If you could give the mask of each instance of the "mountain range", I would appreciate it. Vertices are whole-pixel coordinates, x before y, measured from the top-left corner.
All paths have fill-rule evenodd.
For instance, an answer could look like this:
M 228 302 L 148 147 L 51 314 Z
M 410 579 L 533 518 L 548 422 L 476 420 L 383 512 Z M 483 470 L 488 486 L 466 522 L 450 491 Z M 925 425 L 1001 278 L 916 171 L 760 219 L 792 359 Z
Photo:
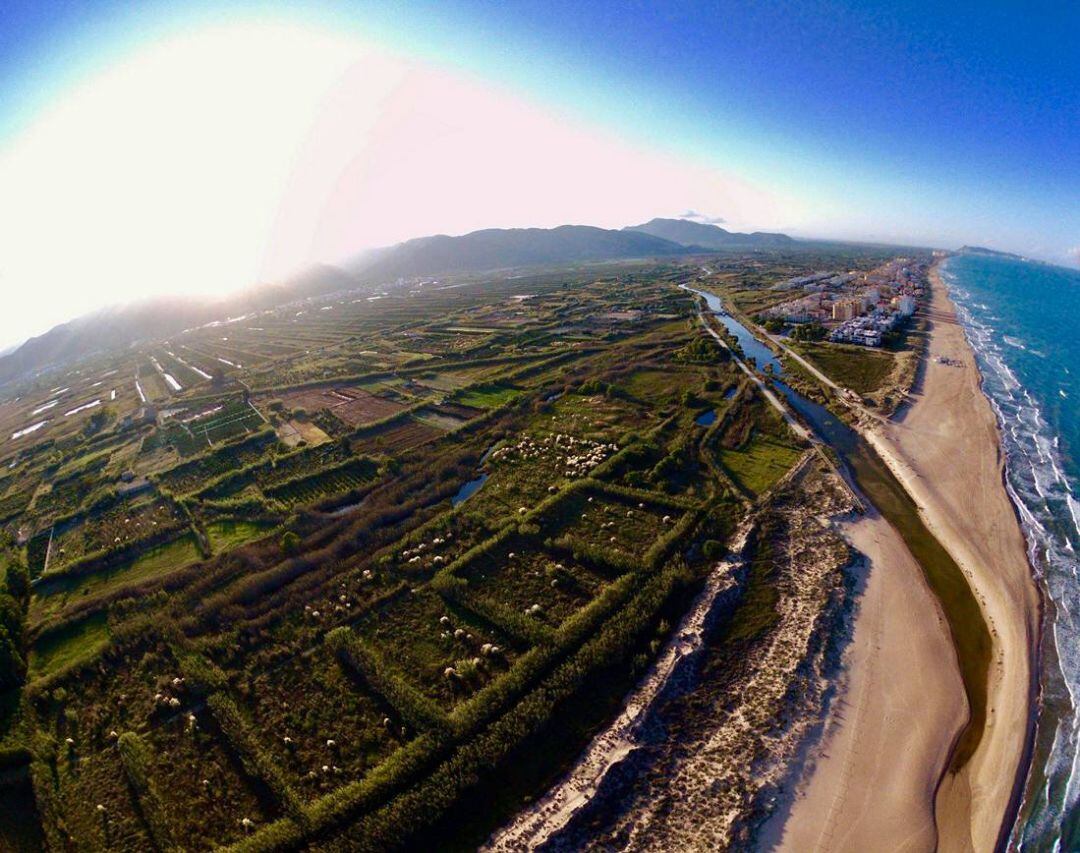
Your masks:
M 342 267 L 318 265 L 281 284 L 262 285 L 218 301 L 160 297 L 129 305 L 104 309 L 60 325 L 0 356 L 0 386 L 21 379 L 50 366 L 62 364 L 95 352 L 127 346 L 142 340 L 158 340 L 216 319 L 235 316 L 305 298 L 367 287 L 380 287 L 396 279 L 517 268 L 670 256 L 730 250 L 778 249 L 796 243 L 787 235 L 758 232 L 742 234 L 689 220 L 659 219 L 618 230 L 568 224 L 557 228 L 485 229 L 458 236 L 434 235 L 367 252 Z
M 712 224 L 699 223 L 691 220 L 655 218 L 644 224 L 624 228 L 623 232 L 636 232 L 651 235 L 683 246 L 718 251 L 737 249 L 765 249 L 789 247 L 797 242 L 789 236 L 781 233 L 760 232 L 746 233 L 731 232 Z

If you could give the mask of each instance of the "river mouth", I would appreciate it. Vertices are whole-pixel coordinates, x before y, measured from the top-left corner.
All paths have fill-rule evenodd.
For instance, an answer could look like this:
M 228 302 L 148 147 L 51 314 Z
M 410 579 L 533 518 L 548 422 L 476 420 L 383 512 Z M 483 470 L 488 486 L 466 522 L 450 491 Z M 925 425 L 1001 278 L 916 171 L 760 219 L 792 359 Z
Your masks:
M 961 568 L 926 526 L 914 501 L 879 454 L 861 434 L 834 415 L 825 407 L 806 398 L 777 378 L 783 376 L 783 367 L 775 355 L 740 322 L 723 311 L 719 297 L 687 287 L 690 291 L 704 297 L 710 309 L 739 342 L 745 353 L 760 358 L 759 367 L 770 366 L 771 383 L 818 436 L 836 452 L 859 489 L 882 516 L 897 530 L 921 569 L 931 591 L 941 606 L 953 643 L 969 709 L 969 718 L 956 743 L 949 765 L 950 772 L 956 773 L 968 762 L 980 743 L 987 723 L 988 683 L 993 651 L 990 632 L 975 595 Z M 769 351 L 767 360 L 760 352 L 762 348 Z

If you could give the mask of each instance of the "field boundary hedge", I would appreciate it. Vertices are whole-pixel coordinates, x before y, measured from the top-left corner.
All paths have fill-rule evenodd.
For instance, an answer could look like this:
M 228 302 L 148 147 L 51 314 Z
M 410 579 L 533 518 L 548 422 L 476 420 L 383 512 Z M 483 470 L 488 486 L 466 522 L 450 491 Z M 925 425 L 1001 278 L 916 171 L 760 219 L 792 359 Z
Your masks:
M 119 739 L 117 745 L 122 766 L 152 840 L 159 850 L 174 850 L 177 846 L 167 822 L 159 793 L 148 772 L 153 761 L 148 749 L 140 737 L 133 732 L 125 732 Z
M 365 682 L 395 710 L 406 724 L 415 730 L 445 733 L 449 731 L 448 717 L 434 702 L 410 684 L 382 654 L 364 642 L 346 625 L 331 630 L 324 639 L 345 667 Z

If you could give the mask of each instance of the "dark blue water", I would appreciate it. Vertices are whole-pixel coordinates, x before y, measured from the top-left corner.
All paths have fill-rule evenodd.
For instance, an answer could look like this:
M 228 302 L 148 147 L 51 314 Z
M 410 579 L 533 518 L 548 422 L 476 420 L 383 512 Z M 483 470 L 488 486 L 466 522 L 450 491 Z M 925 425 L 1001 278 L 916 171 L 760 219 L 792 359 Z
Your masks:
M 695 424 L 703 426 L 710 426 L 716 421 L 717 415 L 716 410 L 709 410 L 699 415 L 695 420 Z
M 1080 780 L 1077 766 L 1080 726 L 1076 700 L 1080 686 L 1080 525 L 1080 508 L 1075 497 L 1080 476 L 1076 458 L 1080 447 L 1080 272 L 1028 262 L 985 256 L 968 255 L 949 258 L 942 271 L 977 357 L 987 393 L 999 418 L 1007 460 L 1007 484 L 1021 515 L 1032 563 L 1049 596 L 1043 646 L 1042 701 L 1031 780 L 1013 841 L 1033 850 L 1080 850 Z
M 488 473 L 483 473 L 475 479 L 463 484 L 452 499 L 452 505 L 456 507 L 461 503 L 470 497 L 481 488 L 488 478 Z
M 683 285 L 685 289 L 702 296 L 705 300 L 709 309 L 715 313 L 716 317 L 737 340 L 744 356 L 748 359 L 752 359 L 759 369 L 764 370 L 768 367 L 778 376 L 782 371 L 782 366 L 778 358 L 767 346 L 762 343 L 744 326 L 726 313 L 719 297 L 705 291 L 696 290 Z

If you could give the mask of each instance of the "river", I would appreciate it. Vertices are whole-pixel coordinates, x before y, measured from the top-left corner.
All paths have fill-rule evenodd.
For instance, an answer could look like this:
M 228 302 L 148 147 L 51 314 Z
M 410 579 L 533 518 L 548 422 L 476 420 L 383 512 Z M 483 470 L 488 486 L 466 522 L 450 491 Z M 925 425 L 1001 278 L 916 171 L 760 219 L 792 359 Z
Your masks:
M 716 295 L 684 286 L 686 289 L 701 296 L 715 316 L 738 341 L 743 353 L 754 360 L 759 369 L 769 366 L 772 383 L 818 438 L 836 452 L 854 483 L 876 510 L 895 527 L 921 568 L 931 590 L 942 606 L 957 653 L 971 717 L 956 747 L 951 766 L 953 772 L 963 766 L 975 751 L 986 727 L 987 683 L 992 657 L 991 636 L 975 596 L 961 569 L 923 522 L 916 504 L 872 446 L 854 429 L 835 416 L 825 407 L 808 399 L 783 382 L 784 368 L 778 357 L 747 328 L 724 310 L 721 301 Z

